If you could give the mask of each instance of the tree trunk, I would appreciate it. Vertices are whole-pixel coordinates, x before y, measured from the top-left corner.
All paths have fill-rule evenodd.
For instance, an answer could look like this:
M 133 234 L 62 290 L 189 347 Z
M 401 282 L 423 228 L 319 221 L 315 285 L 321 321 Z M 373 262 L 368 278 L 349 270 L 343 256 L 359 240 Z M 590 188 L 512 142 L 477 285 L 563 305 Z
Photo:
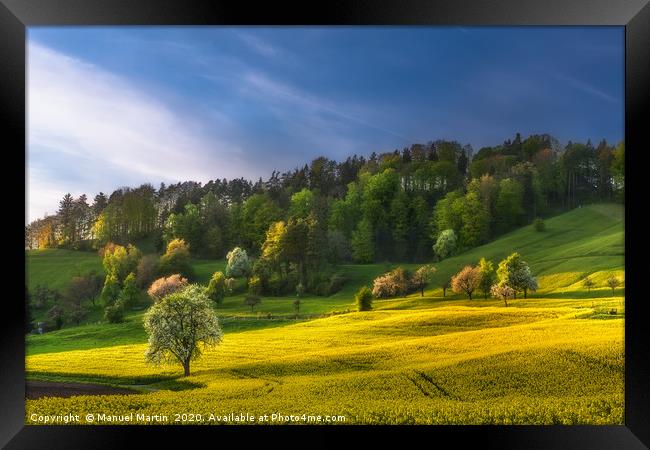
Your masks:
M 421 297 L 423 297 L 424 290 L 424 286 L 422 286 L 421 289 Z
M 184 376 L 186 377 L 190 375 L 190 362 L 188 358 L 183 364 L 184 372 Z
M 472 299 L 472 293 L 470 292 L 468 292 L 470 302 Z
M 514 299 L 518 298 L 517 297 L 516 295 L 517 295 L 515 290 L 514 295 Z
M 507 307 L 508 306 L 507 301 L 507 300 L 508 299 L 504 298 L 505 307 Z
M 524 297 L 526 300 L 527 296 L 527 289 L 524 289 Z

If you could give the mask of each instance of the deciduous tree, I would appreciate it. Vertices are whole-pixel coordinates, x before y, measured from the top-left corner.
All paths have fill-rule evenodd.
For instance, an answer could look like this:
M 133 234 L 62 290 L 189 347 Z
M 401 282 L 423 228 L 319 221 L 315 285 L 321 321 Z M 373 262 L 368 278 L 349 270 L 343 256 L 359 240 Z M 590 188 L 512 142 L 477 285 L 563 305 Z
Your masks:
M 246 277 L 251 273 L 251 264 L 246 251 L 240 247 L 236 247 L 226 255 L 227 263 L 226 272 L 226 276 L 235 278 Z
M 490 294 L 491 289 L 492 285 L 496 282 L 496 273 L 493 262 L 485 259 L 486 258 L 482 258 L 479 262 L 478 267 L 480 272 L 481 278 L 479 285 L 479 288 L 483 293 L 486 300 Z
M 516 291 L 524 291 L 524 298 L 527 298 L 527 291 L 536 291 L 538 287 L 537 280 L 532 276 L 530 268 L 526 262 L 522 260 L 520 254 L 516 252 L 510 255 L 505 259 L 500 262 L 497 271 L 497 275 L 499 283 L 509 285 L 514 291 L 514 297 L 516 300 Z
M 451 278 L 451 287 L 455 293 L 466 293 L 472 301 L 472 293 L 479 287 L 481 279 L 481 273 L 479 267 L 474 267 L 467 265 L 463 269 Z
M 507 301 L 515 295 L 514 289 L 509 286 L 505 283 L 495 283 L 491 288 L 491 295 L 504 301 L 506 308 L 508 305 Z
M 201 356 L 206 347 L 215 346 L 221 342 L 223 334 L 216 316 L 202 287 L 197 285 L 190 285 L 180 291 L 167 295 L 149 309 L 144 318 L 144 326 L 149 336 L 149 343 L 145 355 L 147 361 L 157 363 L 172 361 L 178 361 L 183 367 L 185 376 L 190 376 L 190 363 Z
M 251 312 L 253 312 L 255 306 L 261 303 L 261 298 L 257 295 L 253 294 L 249 294 L 245 297 L 244 302 L 244 304 L 251 307 Z
M 440 260 L 444 259 L 454 254 L 457 246 L 457 239 L 456 234 L 453 229 L 446 229 L 440 233 L 433 247 L 433 250 Z
M 190 249 L 186 242 L 182 239 L 173 239 L 167 246 L 166 253 L 160 258 L 159 269 L 160 274 L 164 276 L 174 274 L 179 274 L 190 279 L 194 273 L 190 261 Z
M 621 284 L 620 280 L 616 277 L 611 277 L 607 279 L 607 284 L 612 290 L 612 294 L 614 297 L 615 293 L 615 289 Z
M 165 296 L 183 289 L 188 286 L 188 280 L 179 274 L 174 274 L 167 277 L 162 277 L 154 281 L 149 288 L 147 292 L 150 297 L 155 301 L 159 301 Z
M 225 277 L 222 271 L 216 271 L 212 276 L 208 284 L 207 291 L 208 298 L 214 302 L 218 305 L 222 303 L 225 296 L 226 288 Z
M 421 296 L 423 296 L 426 285 L 430 282 L 433 275 L 436 271 L 435 267 L 429 265 L 425 265 L 418 268 L 413 275 L 411 279 L 412 284 L 421 292 Z

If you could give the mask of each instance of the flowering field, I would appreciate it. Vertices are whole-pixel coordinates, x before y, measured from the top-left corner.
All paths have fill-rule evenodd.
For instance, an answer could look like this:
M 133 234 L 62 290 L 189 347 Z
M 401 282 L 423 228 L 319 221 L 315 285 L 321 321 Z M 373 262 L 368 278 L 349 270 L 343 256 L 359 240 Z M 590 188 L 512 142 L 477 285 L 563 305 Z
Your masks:
M 521 307 L 442 305 L 426 310 L 391 310 L 348 314 L 273 328 L 227 334 L 222 345 L 193 365 L 193 375 L 183 379 L 181 365 L 156 367 L 144 363 L 145 343 L 86 350 L 39 354 L 27 358 L 27 370 L 31 377 L 64 380 L 101 381 L 116 385 L 131 385 L 144 393 L 130 396 L 84 396 L 68 398 L 47 398 L 27 401 L 27 424 L 31 415 L 81 414 L 82 418 L 86 413 L 166 415 L 173 419 L 174 414 L 249 414 L 344 415 L 347 423 L 423 423 L 618 424 L 623 423 L 623 319 L 599 320 L 595 310 L 580 303 L 576 306 L 526 307 L 523 300 Z M 601 301 L 601 307 L 621 303 L 619 298 Z M 188 423 L 197 416 L 186 416 Z

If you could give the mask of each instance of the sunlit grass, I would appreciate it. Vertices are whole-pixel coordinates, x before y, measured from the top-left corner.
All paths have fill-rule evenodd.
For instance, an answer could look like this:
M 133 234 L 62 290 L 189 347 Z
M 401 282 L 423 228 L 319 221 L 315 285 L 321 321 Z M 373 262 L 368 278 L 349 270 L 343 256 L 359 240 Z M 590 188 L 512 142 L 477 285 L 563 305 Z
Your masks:
M 342 315 L 273 328 L 227 334 L 221 346 L 208 352 L 193 367 L 193 375 L 186 380 L 204 386 L 180 392 L 162 390 L 131 399 L 117 396 L 85 397 L 28 401 L 27 412 L 53 413 L 65 411 L 85 412 L 102 410 L 115 414 L 131 411 L 173 413 L 191 410 L 204 414 L 224 408 L 270 415 L 277 408 L 288 413 L 344 413 L 352 423 L 604 423 L 622 423 L 623 389 L 623 319 L 604 321 L 575 318 L 578 309 L 556 305 L 547 308 L 446 306 L 425 311 L 380 311 Z M 111 384 L 138 385 L 181 377 L 181 366 L 154 366 L 144 363 L 145 343 L 31 356 L 26 360 L 29 375 L 44 377 L 58 375 L 59 379 L 104 381 Z

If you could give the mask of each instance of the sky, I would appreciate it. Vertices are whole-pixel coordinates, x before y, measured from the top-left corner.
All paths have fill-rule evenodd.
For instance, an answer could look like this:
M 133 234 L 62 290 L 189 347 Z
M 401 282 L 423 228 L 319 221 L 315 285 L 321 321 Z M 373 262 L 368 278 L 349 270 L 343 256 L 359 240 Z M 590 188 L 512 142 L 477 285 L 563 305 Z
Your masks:
M 68 192 L 76 197 L 85 192 L 90 200 L 101 191 L 107 194 L 120 187 L 194 180 L 204 182 L 218 178 L 267 178 L 274 169 L 283 172 L 302 165 L 321 155 L 340 160 L 355 153 L 364 156 L 439 139 L 456 140 L 475 149 L 498 144 L 520 132 L 524 137 L 534 133 L 549 133 L 565 144 L 568 140 L 617 143 L 624 138 L 624 27 L 90 27 L 29 27 L 27 33 L 27 192 L 26 223 L 57 211 L 59 200 Z

